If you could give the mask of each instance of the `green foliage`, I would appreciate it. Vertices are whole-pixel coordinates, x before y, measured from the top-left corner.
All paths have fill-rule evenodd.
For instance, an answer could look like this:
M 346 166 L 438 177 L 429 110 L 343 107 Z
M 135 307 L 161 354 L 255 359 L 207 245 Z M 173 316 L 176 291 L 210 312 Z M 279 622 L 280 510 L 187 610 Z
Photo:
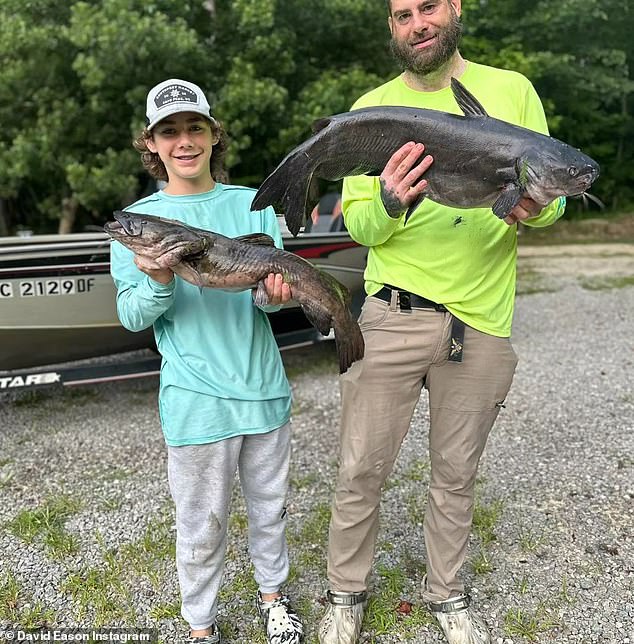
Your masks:
M 292 147 L 309 134 L 315 119 L 347 110 L 360 94 L 398 73 L 386 48 L 389 36 L 384 3 L 371 0 L 231 0 L 200 1 L 142 0 L 0 0 L 0 122 L 0 196 L 13 225 L 27 225 L 40 233 L 57 230 L 61 216 L 77 231 L 89 224 L 102 224 L 112 210 L 128 203 L 153 187 L 130 143 L 143 126 L 146 90 L 168 76 L 192 79 L 206 90 L 216 114 L 226 125 L 231 138 L 227 160 L 232 181 L 256 186 Z M 461 51 L 470 59 L 523 72 L 533 81 L 544 103 L 552 134 L 586 151 L 600 162 L 603 173 L 593 192 L 612 208 L 634 202 L 634 120 L 631 114 L 634 11 L 627 0 L 539 0 L 531 4 L 517 0 L 463 0 L 465 31 Z M 567 216 L 581 208 L 581 202 L 571 202 Z
M 535 3 L 526 3 L 519 0 L 468 0 L 465 4 L 465 22 L 468 26 L 462 51 L 468 56 L 494 65 L 515 69 L 527 75 L 533 82 L 545 105 L 551 131 L 554 136 L 582 149 L 600 162 L 603 174 L 593 191 L 602 201 L 615 209 L 634 198 L 634 124 L 631 105 L 634 83 L 630 61 L 634 60 L 634 43 L 630 36 L 634 23 L 634 10 L 628 0 L 541 0 Z M 580 203 L 569 200 L 568 213 L 573 213 L 581 207 Z

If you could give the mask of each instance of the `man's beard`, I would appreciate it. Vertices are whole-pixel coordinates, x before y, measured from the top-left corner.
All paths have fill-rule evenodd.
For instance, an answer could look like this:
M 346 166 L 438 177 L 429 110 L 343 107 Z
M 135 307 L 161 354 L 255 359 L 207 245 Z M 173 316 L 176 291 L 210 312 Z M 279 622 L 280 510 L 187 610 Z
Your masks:
M 462 24 L 454 10 L 453 15 L 449 24 L 437 33 L 437 42 L 432 45 L 430 51 L 412 49 L 409 44 L 396 41 L 393 36 L 390 43 L 390 51 L 403 70 L 419 75 L 426 75 L 435 71 L 445 64 L 456 52 L 462 32 Z

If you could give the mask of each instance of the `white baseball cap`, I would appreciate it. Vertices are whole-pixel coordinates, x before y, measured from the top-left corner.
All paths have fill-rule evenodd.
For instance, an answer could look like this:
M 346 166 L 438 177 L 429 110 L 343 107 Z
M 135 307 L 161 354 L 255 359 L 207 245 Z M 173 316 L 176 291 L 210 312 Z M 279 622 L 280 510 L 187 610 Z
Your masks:
M 214 120 L 210 112 L 210 106 L 202 90 L 193 83 L 178 79 L 169 79 L 158 84 L 148 92 L 146 106 L 147 129 L 150 130 L 159 122 L 170 115 L 181 112 L 194 112 L 202 115 L 211 121 Z

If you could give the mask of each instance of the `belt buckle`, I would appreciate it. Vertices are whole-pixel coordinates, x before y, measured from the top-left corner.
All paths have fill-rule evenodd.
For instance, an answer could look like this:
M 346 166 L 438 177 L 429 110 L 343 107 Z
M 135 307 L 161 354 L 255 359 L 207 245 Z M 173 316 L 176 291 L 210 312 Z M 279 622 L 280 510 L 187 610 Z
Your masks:
M 403 291 L 399 291 L 399 303 L 401 311 L 411 311 L 411 297 L 409 292 Z

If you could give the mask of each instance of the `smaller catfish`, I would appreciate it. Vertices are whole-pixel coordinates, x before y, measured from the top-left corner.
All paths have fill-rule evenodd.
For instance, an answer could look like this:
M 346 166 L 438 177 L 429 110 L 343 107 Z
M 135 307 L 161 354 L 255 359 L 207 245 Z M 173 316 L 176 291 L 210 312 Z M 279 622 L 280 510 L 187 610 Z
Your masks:
M 292 298 L 298 302 L 310 323 L 326 336 L 333 327 L 338 355 L 340 373 L 347 371 L 351 364 L 364 356 L 364 342 L 360 329 L 349 308 L 351 299 L 348 289 L 329 274 L 318 269 L 305 259 L 275 247 L 273 238 L 263 233 L 250 234 L 233 239 L 210 231 L 192 227 L 178 221 L 150 215 L 115 210 L 114 215 L 116 221 L 107 223 L 104 228 L 108 235 L 135 253 L 151 258 L 164 268 L 169 268 L 177 275 L 193 285 L 235 291 L 255 289 L 254 301 L 258 306 L 269 303 L 263 280 L 271 273 L 282 274 L 291 289 Z

